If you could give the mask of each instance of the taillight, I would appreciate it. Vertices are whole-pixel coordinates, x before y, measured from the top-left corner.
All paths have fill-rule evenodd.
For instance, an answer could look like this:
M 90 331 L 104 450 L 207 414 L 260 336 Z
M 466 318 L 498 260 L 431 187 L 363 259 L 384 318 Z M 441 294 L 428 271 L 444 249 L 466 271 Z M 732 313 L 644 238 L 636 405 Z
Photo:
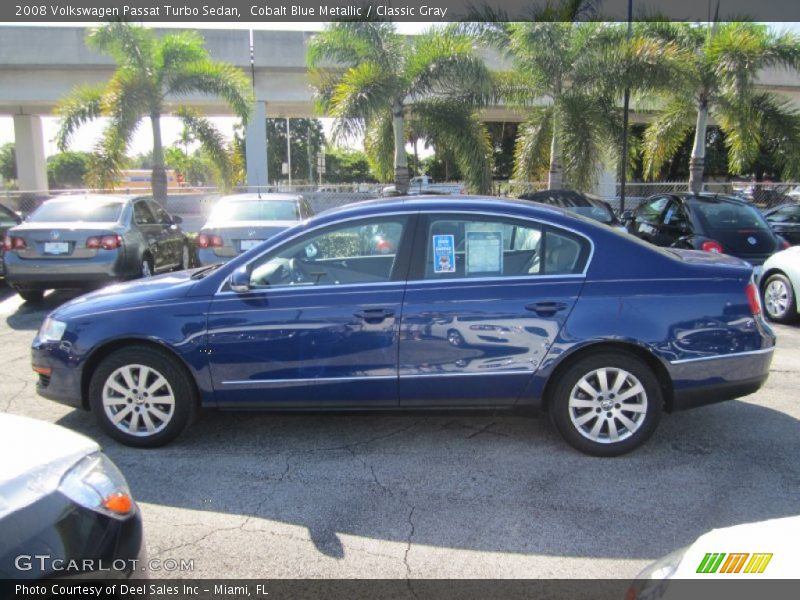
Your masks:
M 721 254 L 724 253 L 723 247 L 718 241 L 709 240 L 702 243 L 701 248 L 704 251 Z
M 223 247 L 223 242 L 221 236 L 217 235 L 212 235 L 202 233 L 197 236 L 196 241 L 196 245 L 200 248 L 208 248 Z
M 18 250 L 22 250 L 27 248 L 26 243 L 24 239 L 19 237 L 11 236 L 5 236 L 3 244 L 3 248 L 5 251 Z
M 747 286 L 745 290 L 752 314 L 755 316 L 761 314 L 761 304 L 758 289 L 754 282 L 751 281 Z
M 122 246 L 122 238 L 118 235 L 105 235 L 103 236 L 93 236 L 88 238 L 86 242 L 86 247 L 92 249 L 98 249 L 100 248 L 108 250 L 116 249 Z
M 791 247 L 791 244 L 784 238 L 779 238 L 780 240 L 782 249 L 787 249 Z

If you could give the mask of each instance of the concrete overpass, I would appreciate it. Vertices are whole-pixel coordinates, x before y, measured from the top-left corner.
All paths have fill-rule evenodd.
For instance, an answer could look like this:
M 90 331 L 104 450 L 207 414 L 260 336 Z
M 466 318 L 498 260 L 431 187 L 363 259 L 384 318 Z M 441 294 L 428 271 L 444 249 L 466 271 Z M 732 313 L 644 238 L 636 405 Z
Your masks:
M 81 27 L 5 27 L 0 29 L 0 114 L 13 115 L 20 189 L 44 190 L 47 186 L 41 116 L 51 114 L 56 103 L 77 85 L 96 84 L 108 81 L 115 66 L 111 59 L 87 49 L 85 42 L 86 29 Z M 305 48 L 313 33 L 307 32 L 253 30 L 256 105 L 247 134 L 247 165 L 252 184 L 266 181 L 266 144 L 265 117 L 284 117 L 295 118 L 316 116 L 313 109 L 312 91 L 305 62 Z M 250 73 L 250 32 L 246 30 L 205 29 L 200 31 L 213 58 L 230 63 Z M 787 95 L 800 109 L 800 75 L 783 71 L 770 71 L 761 74 L 761 84 L 766 88 Z M 176 104 L 189 103 L 209 115 L 230 115 L 228 107 L 217 98 L 205 96 L 188 96 L 174 99 Z M 521 121 L 521 115 L 501 106 L 484 110 L 482 117 L 485 121 Z M 490 68 L 500 70 L 508 66 L 497 55 L 488 53 L 484 56 Z

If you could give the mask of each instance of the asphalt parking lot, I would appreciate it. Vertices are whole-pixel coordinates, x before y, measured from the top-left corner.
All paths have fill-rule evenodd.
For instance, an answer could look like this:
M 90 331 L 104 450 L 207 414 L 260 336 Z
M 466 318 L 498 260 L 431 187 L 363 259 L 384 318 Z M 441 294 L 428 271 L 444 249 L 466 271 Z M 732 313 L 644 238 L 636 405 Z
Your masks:
M 208 412 L 170 447 L 141 451 L 122 446 L 102 434 L 90 415 L 37 397 L 29 360 L 29 344 L 46 313 L 71 296 L 64 293 L 51 294 L 40 307 L 28 306 L 0 284 L 0 410 L 57 423 L 97 439 L 127 477 L 143 512 L 149 558 L 193 560 L 194 571 L 165 573 L 169 577 L 364 578 L 630 578 L 652 560 L 685 545 L 712 528 L 797 514 L 800 476 L 800 327 L 776 326 L 778 344 L 769 381 L 761 391 L 747 398 L 664 417 L 656 435 L 641 449 L 620 459 L 592 459 L 567 447 L 544 417 L 502 414 L 254 414 Z

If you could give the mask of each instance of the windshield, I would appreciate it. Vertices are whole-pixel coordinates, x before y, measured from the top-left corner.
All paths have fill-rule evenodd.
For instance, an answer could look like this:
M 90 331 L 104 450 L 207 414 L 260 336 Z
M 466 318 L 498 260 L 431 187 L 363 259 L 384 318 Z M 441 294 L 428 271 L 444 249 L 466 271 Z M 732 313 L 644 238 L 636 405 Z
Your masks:
M 123 204 L 119 202 L 95 202 L 77 200 L 73 202 L 49 202 L 42 205 L 30 215 L 27 222 L 116 222 L 119 218 Z
M 769 230 L 768 226 L 762 215 L 754 207 L 728 202 L 693 202 L 691 205 L 708 229 L 716 230 L 737 229 L 754 229 Z
M 221 202 L 212 210 L 209 220 L 216 222 L 245 221 L 296 221 L 300 219 L 297 202 L 292 200 L 282 201 L 264 201 L 254 200 L 252 201 L 239 201 Z
M 613 219 L 611 213 L 605 208 L 597 206 L 573 206 L 568 208 L 572 212 L 591 218 L 604 223 L 611 223 Z

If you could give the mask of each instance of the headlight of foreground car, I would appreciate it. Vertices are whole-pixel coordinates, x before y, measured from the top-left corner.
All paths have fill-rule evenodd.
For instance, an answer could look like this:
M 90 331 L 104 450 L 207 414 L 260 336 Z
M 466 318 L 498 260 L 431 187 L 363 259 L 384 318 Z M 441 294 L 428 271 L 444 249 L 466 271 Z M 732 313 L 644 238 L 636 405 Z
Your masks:
M 42 341 L 47 342 L 56 341 L 60 341 L 62 338 L 66 329 L 66 323 L 49 317 L 47 317 L 40 328 L 38 335 L 38 338 Z
M 626 594 L 625 600 L 647 600 L 651 598 L 659 598 L 663 593 L 664 580 L 669 579 L 675 574 L 688 548 L 686 547 L 677 550 L 663 557 L 649 565 L 639 573 Z
M 81 506 L 116 517 L 125 517 L 134 510 L 134 504 L 125 478 L 113 463 L 104 454 L 97 452 L 85 457 L 69 470 L 63 477 L 58 490 Z

